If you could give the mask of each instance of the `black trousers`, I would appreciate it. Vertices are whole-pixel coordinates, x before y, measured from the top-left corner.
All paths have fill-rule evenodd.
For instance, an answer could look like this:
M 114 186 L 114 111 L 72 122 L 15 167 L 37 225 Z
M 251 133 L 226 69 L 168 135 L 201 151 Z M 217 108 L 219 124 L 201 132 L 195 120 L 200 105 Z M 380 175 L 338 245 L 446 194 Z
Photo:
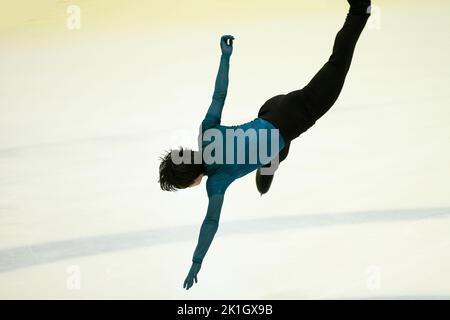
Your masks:
M 279 162 L 283 161 L 288 155 L 291 141 L 307 130 L 321 117 L 331 108 L 337 99 L 344 85 L 345 79 L 350 67 L 354 51 L 356 44 L 369 16 L 368 14 L 360 15 L 348 14 L 344 24 L 336 36 L 333 48 L 332 54 L 327 62 L 304 88 L 285 94 L 275 96 L 266 101 L 259 111 L 258 116 L 270 122 L 279 129 L 280 133 L 286 141 L 286 146 L 279 154 Z

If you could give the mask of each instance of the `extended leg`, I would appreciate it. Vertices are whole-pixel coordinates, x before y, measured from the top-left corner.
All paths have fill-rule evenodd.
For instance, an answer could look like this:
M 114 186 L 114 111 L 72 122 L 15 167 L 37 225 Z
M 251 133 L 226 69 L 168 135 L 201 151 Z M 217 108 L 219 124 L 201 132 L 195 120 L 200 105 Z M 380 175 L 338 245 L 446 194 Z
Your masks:
M 262 174 L 262 172 L 260 168 L 256 170 L 256 182 L 257 188 L 260 194 L 262 195 L 268 192 L 272 183 L 274 176 L 273 174 Z M 285 160 L 289 152 L 290 146 L 290 142 L 288 142 L 285 146 L 280 152 L 278 161 L 279 161 L 278 165 L 279 164 L 284 160 Z M 270 163 L 269 163 L 263 166 L 264 167 L 270 167 L 274 164 Z
M 304 93 L 308 100 L 308 104 L 303 107 L 307 108 L 314 121 L 318 119 L 330 109 L 338 97 L 341 91 L 352 60 L 354 50 L 357 42 L 370 14 L 370 0 L 348 0 L 351 6 L 343 27 L 337 34 L 335 40 L 332 54 L 327 62 L 304 89 L 294 91 L 284 96 L 283 99 L 284 106 L 298 108 L 297 98 Z M 262 195 L 268 191 L 273 180 L 273 174 L 267 175 L 263 175 L 259 168 L 256 173 L 256 183 L 258 191 Z M 292 137 L 279 155 L 279 162 L 282 162 L 287 156 L 289 152 L 290 142 Z M 288 131 L 294 139 L 299 133 Z M 287 119 L 279 122 L 289 122 Z M 294 120 L 299 118 L 292 117 Z
M 304 89 L 305 94 L 308 96 L 310 103 L 308 107 L 311 114 L 315 121 L 326 113 L 336 101 L 341 91 L 352 60 L 353 55 L 356 44 L 369 16 L 368 13 L 361 12 L 360 14 L 352 13 L 352 6 L 350 12 L 347 16 L 343 26 L 336 36 L 332 54 L 329 59 L 325 64 Z M 358 4 L 365 3 L 364 6 L 370 5 L 370 1 L 365 0 L 363 1 L 354 1 Z

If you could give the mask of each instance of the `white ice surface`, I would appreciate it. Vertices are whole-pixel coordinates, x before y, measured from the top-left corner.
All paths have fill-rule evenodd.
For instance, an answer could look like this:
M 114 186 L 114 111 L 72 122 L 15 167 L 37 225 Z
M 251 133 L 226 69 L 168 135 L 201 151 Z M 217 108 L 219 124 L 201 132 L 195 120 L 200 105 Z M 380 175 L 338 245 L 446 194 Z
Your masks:
M 450 298 L 450 84 L 448 4 L 437 7 L 422 5 L 406 9 L 393 6 L 383 8 L 381 29 L 365 29 L 356 50 L 353 63 L 342 94 L 333 109 L 311 129 L 292 144 L 290 156 L 277 173 L 270 193 L 260 199 L 255 187 L 253 174 L 237 181 L 230 187 L 222 212 L 220 228 L 199 275 L 199 282 L 188 292 L 182 289 L 207 203 L 203 182 L 201 188 L 175 193 L 163 193 L 157 184 L 159 156 L 168 147 L 186 143 L 179 134 L 195 139 L 196 129 L 208 105 L 218 64 L 217 36 L 227 32 L 236 36 L 230 76 L 230 86 L 223 121 L 230 124 L 251 120 L 263 102 L 275 94 L 296 90 L 306 83 L 328 58 L 335 33 L 343 22 L 343 10 L 298 20 L 271 20 L 269 25 L 261 23 L 203 29 L 154 31 L 92 39 L 77 38 L 55 44 L 43 43 L 0 42 L 0 298 L 353 298 Z M 78 266 L 81 271 L 81 289 L 67 289 L 69 266 Z M 195 47 L 190 43 L 195 34 Z

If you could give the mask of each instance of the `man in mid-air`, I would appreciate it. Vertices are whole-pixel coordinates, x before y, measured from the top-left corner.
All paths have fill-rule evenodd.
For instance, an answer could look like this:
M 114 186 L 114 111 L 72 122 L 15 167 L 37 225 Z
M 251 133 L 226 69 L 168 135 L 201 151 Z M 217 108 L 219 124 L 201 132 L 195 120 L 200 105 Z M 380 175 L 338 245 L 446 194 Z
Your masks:
M 209 201 L 206 216 L 202 224 L 198 241 L 192 260 L 192 265 L 182 287 L 189 289 L 197 280 L 197 276 L 205 256 L 218 228 L 220 215 L 225 193 L 230 184 L 239 178 L 255 170 L 257 188 L 261 195 L 268 191 L 274 176 L 274 168 L 287 157 L 291 141 L 307 130 L 330 109 L 339 96 L 351 63 L 355 47 L 361 33 L 370 15 L 371 0 L 348 0 L 350 8 L 343 26 L 337 34 L 334 43 L 332 54 L 327 62 L 304 88 L 285 94 L 279 94 L 267 100 L 259 110 L 257 118 L 250 122 L 235 126 L 224 126 L 220 124 L 222 111 L 226 98 L 228 86 L 229 63 L 233 48 L 234 37 L 230 35 L 222 36 L 220 44 L 222 53 L 211 104 L 201 124 L 199 138 L 199 152 L 187 149 L 170 150 L 161 159 L 159 170 L 159 182 L 163 190 L 173 191 L 199 185 L 203 177 L 207 176 L 206 188 Z M 240 144 L 236 144 L 237 135 L 229 135 L 230 131 L 257 134 L 246 134 Z

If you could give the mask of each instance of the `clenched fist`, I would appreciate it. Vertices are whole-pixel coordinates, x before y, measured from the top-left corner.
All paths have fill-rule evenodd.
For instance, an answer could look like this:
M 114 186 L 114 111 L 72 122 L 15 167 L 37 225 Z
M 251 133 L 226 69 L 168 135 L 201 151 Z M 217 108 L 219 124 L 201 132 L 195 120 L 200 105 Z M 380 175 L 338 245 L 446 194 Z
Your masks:
M 231 56 L 233 49 L 233 43 L 234 37 L 231 35 L 223 35 L 221 38 L 220 47 L 221 45 L 222 54 Z

